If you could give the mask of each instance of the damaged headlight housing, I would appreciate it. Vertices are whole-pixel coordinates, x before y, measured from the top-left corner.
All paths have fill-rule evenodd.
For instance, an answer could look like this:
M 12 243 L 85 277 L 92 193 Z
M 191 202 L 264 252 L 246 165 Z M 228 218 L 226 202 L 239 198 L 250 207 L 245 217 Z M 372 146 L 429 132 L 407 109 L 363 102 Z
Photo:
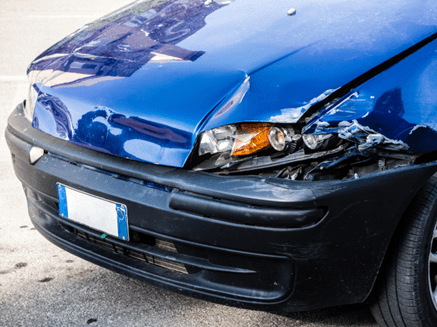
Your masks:
M 303 140 L 306 146 L 311 150 L 321 150 L 325 148 L 328 144 L 329 140 L 335 135 L 332 134 L 304 134 L 303 136 Z
M 336 134 L 301 134 L 299 126 L 287 124 L 255 123 L 242 123 L 226 125 L 208 130 L 202 133 L 198 137 L 197 144 L 190 162 L 190 166 L 195 170 L 206 170 L 220 168 L 225 169 L 253 159 L 253 166 L 262 165 L 262 163 L 271 162 L 268 158 L 281 158 L 287 155 L 293 154 L 298 151 L 314 152 L 327 150 L 341 143 Z
M 254 154 L 263 150 L 272 149 L 278 151 L 282 151 L 286 150 L 288 145 L 299 138 L 291 127 L 283 127 L 277 126 L 267 123 L 244 123 L 238 124 L 227 125 L 206 131 L 199 135 L 198 156 L 221 154 L 225 156 L 237 158 Z

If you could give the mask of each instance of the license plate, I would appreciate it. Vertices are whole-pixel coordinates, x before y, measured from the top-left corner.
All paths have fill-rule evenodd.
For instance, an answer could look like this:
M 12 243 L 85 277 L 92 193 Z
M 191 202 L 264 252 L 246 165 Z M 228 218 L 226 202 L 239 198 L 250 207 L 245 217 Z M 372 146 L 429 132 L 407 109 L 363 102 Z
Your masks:
M 58 183 L 57 185 L 59 202 L 59 215 L 78 223 L 100 231 L 106 234 L 125 240 L 129 240 L 128 229 L 128 222 L 127 207 L 123 204 L 114 202 L 91 195 L 74 189 Z

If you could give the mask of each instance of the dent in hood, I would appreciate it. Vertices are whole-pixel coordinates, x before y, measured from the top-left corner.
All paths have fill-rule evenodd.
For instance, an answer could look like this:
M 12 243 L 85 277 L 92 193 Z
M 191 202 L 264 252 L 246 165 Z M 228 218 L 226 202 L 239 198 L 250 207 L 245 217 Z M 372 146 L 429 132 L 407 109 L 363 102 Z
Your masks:
M 266 121 L 298 108 L 301 113 L 327 90 L 334 90 L 435 32 L 437 5 L 430 3 L 419 6 L 411 0 L 380 2 L 375 0 L 365 3 L 333 0 L 324 2 L 298 0 L 293 5 L 297 10 L 296 16 L 288 16 L 289 4 L 279 1 L 214 1 L 207 6 L 203 1 L 189 0 L 157 0 L 153 1 L 138 1 L 104 18 L 86 26 L 49 49 L 29 66 L 29 74 L 34 80 L 38 96 L 33 119 L 33 126 L 52 135 L 80 145 L 123 157 L 182 168 L 189 155 L 198 134 L 204 130 L 231 123 L 254 121 Z M 229 99 L 234 99 L 243 88 L 245 96 L 238 99 L 238 104 L 229 105 Z M 351 28 L 350 22 L 358 17 L 363 18 Z M 247 82 L 250 77 L 250 90 Z

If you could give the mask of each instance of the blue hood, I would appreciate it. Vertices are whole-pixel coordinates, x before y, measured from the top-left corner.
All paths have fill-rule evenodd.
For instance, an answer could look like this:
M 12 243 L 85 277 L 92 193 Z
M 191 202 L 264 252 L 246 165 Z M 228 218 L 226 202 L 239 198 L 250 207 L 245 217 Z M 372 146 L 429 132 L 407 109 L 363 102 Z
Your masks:
M 30 66 L 28 72 L 32 84 L 38 95 L 32 121 L 33 126 L 51 135 L 79 145 L 126 158 L 181 168 L 189 156 L 198 134 L 204 130 L 231 123 L 254 121 L 293 121 L 296 112 L 303 112 L 335 90 L 371 69 L 437 32 L 437 4 L 433 1 L 402 0 L 310 1 L 306 0 L 286 1 L 237 0 L 233 1 L 216 0 L 209 5 L 197 0 L 158 0 L 154 1 L 139 1 L 84 27 L 55 45 L 39 56 Z M 287 15 L 291 5 L 297 10 L 294 16 Z

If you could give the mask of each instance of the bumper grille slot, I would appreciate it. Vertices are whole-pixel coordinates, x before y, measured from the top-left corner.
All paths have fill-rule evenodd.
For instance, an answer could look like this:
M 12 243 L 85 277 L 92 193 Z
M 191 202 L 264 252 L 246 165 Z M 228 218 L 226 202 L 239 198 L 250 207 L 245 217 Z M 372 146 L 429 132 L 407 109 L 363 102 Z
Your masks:
M 141 256 L 147 262 L 161 266 L 166 265 L 167 269 L 175 270 L 168 267 L 174 267 L 174 265 L 182 265 L 186 273 L 185 265 L 201 269 L 218 272 L 234 273 L 246 275 L 249 274 L 257 274 L 254 270 L 230 267 L 211 263 L 208 259 L 200 258 L 174 252 L 176 249 L 175 245 L 171 242 L 155 238 L 155 245 L 153 246 L 147 244 L 122 241 L 108 235 L 103 241 L 100 237 L 100 233 L 89 228 L 77 224 L 71 221 L 64 219 L 57 215 L 54 217 L 52 214 L 52 218 L 54 218 L 69 231 L 75 233 L 79 236 L 79 232 L 83 233 L 88 241 L 92 242 L 90 237 L 104 243 L 107 242 L 111 248 L 107 248 L 117 253 L 121 253 L 129 256 L 129 253 L 138 253 L 132 258 L 137 258 Z M 151 258 L 151 262 L 147 261 L 147 257 Z M 92 243 L 99 244 L 97 241 Z
M 109 241 L 101 239 L 85 232 L 74 229 L 73 230 L 76 234 L 76 235 L 88 241 L 98 245 L 114 252 L 115 253 L 119 253 L 138 260 L 164 268 L 185 274 L 189 274 L 184 264 L 174 262 L 150 255 L 145 254 L 140 252 L 133 249 L 128 249 L 119 245 L 117 245 Z M 173 250 L 177 253 L 176 248 L 173 243 L 164 240 L 156 239 L 156 244 L 154 245 L 158 248 L 161 248 Z

